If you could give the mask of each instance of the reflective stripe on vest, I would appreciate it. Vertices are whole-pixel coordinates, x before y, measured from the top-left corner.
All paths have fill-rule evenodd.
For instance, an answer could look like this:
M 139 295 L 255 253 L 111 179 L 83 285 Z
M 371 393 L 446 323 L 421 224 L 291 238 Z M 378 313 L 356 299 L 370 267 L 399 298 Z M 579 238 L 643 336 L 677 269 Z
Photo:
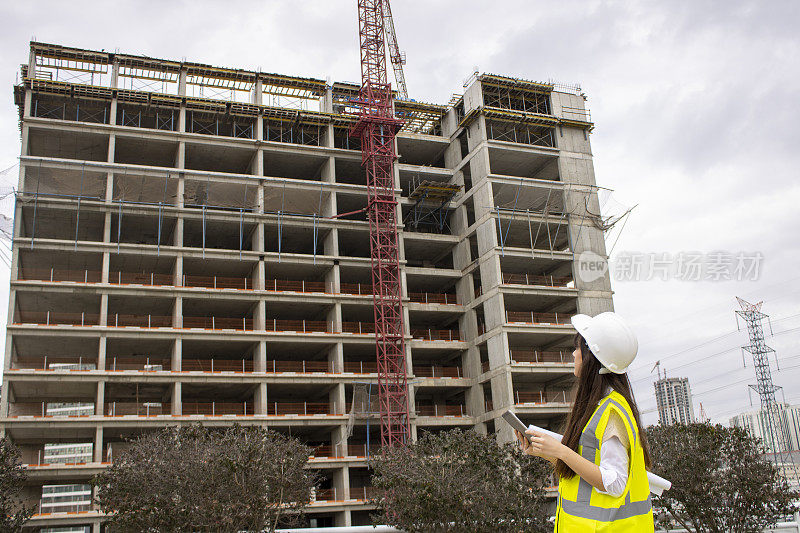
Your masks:
M 575 502 L 560 493 L 560 507 L 565 514 L 600 522 L 610 522 L 650 514 L 652 506 L 649 491 L 645 500 L 631 502 L 631 479 L 626 490 L 624 503 L 617 507 L 605 507 L 595 506 L 590 504 L 593 488 L 591 484 L 579 477 L 578 489 Z M 632 455 L 630 464 L 633 464 L 633 452 L 637 451 L 638 440 L 635 425 L 628 409 L 610 395 L 603 400 L 590 419 L 580 436 L 581 456 L 591 462 L 597 464 L 597 452 L 600 446 L 597 435 L 597 431 L 605 413 L 611 404 L 624 414 L 633 438 L 631 444 Z

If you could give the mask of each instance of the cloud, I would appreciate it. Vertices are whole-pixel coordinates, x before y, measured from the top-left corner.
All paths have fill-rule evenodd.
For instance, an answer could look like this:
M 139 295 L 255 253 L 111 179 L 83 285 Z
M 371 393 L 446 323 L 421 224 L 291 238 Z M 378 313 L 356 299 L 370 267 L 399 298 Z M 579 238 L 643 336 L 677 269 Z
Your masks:
M 795 93 L 800 76 L 800 38 L 796 29 L 800 4 L 792 0 L 719 2 L 708 0 L 685 2 L 567 1 L 548 4 L 519 0 L 492 3 L 474 0 L 402 0 L 393 3 L 399 45 L 407 54 L 406 75 L 412 98 L 445 103 L 474 69 L 531 79 L 582 83 L 597 127 L 591 139 L 598 184 L 615 190 L 615 199 L 626 205 L 638 204 L 615 249 L 651 252 L 693 250 L 761 251 L 765 259 L 761 278 L 751 282 L 613 282 L 616 309 L 635 320 L 642 347 L 635 393 L 645 401 L 653 392 L 647 373 L 655 360 L 698 383 L 699 398 L 713 417 L 726 420 L 732 410 L 750 408 L 746 385 L 734 383 L 752 374 L 752 368 L 741 369 L 741 354 L 734 349 L 746 341 L 734 331 L 735 294 L 766 301 L 764 310 L 778 318 L 800 313 L 800 287 L 796 266 L 800 261 L 795 228 L 799 227 L 800 110 Z M 34 34 L 39 40 L 89 48 L 112 50 L 267 71 L 352 81 L 359 79 L 355 0 L 150 2 L 117 2 L 111 14 L 107 4 L 98 2 L 7 2 L 0 6 L 0 18 L 8 22 L 0 39 L 5 53 L 0 58 L 0 169 L 13 165 L 20 150 L 12 87 L 19 64 L 27 60 L 28 41 Z M 779 359 L 800 353 L 797 330 L 774 337 Z M 800 402 L 796 386 L 800 371 L 787 365 L 775 380 L 787 385 L 787 396 Z M 800 324 L 795 318 L 778 323 L 788 330 Z M 702 342 L 722 336 L 720 340 L 698 347 Z

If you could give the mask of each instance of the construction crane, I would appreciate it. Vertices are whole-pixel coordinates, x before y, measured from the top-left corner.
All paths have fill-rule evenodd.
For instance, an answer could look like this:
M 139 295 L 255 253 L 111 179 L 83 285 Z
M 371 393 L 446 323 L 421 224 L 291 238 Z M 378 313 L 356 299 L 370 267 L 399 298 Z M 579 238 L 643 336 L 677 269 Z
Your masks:
M 390 59 L 393 66 L 398 94 L 401 99 L 408 99 L 408 95 L 406 83 L 404 75 L 403 66 L 406 62 L 406 58 L 405 53 L 400 51 L 398 46 L 389 0 L 383 0 L 383 15 L 385 32 L 388 46 Z
M 658 369 L 658 376 L 659 382 L 662 378 L 661 377 L 661 364 L 659 359 L 655 364 L 651 370 L 651 375 L 654 370 Z M 665 371 L 665 376 L 663 377 L 666 377 L 666 373 Z
M 402 296 L 397 227 L 397 200 L 395 196 L 394 162 L 396 158 L 395 137 L 403 122 L 394 116 L 393 94 L 387 75 L 385 42 L 388 0 L 358 0 L 359 34 L 362 84 L 355 104 L 359 107 L 359 117 L 350 134 L 361 138 L 362 164 L 366 172 L 368 192 L 366 209 L 370 230 L 370 242 L 378 379 L 378 399 L 381 424 L 381 445 L 386 448 L 405 445 L 411 438 L 410 427 Z

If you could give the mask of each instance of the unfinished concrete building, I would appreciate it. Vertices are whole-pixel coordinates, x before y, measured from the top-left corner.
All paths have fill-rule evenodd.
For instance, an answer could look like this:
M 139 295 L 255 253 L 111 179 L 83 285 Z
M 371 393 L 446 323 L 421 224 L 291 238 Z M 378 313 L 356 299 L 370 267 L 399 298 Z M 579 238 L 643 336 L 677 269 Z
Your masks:
M 380 441 L 374 386 L 376 374 L 368 231 L 363 212 L 367 192 L 358 141 L 350 136 L 357 85 L 60 46 L 33 42 L 15 96 L 20 118 L 21 148 L 0 427 L 22 449 L 29 474 L 28 496 L 39 508 L 29 525 L 41 531 L 101 531 L 104 516 L 92 506 L 88 480 L 112 461 L 130 437 L 167 425 L 201 423 L 209 425 L 256 424 L 292 434 L 316 448 L 309 464 L 323 474 L 310 511 L 312 525 L 368 524 L 370 488 L 366 459 Z M 459 427 L 513 437 L 499 415 L 512 405 L 526 422 L 556 428 L 570 407 L 572 315 L 612 310 L 609 275 L 587 282 L 578 278 L 574 259 L 584 250 L 606 256 L 589 140 L 592 125 L 578 89 L 478 73 L 445 106 L 398 99 L 395 113 L 406 122 L 397 138 L 396 183 L 413 435 Z

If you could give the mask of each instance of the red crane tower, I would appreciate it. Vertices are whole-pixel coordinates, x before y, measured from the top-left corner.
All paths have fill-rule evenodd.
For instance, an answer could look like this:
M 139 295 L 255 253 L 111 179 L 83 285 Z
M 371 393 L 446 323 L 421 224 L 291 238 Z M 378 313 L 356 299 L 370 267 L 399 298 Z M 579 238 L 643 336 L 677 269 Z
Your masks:
M 410 428 L 401 283 L 399 260 L 394 172 L 395 148 L 395 137 L 403 122 L 394 116 L 393 95 L 391 86 L 387 79 L 384 0 L 358 0 L 359 30 L 362 84 L 356 104 L 360 107 L 359 120 L 350 133 L 360 138 L 362 154 L 362 165 L 366 170 L 368 193 L 367 213 L 370 227 L 370 241 L 378 378 L 378 395 L 381 424 L 381 443 L 383 447 L 403 445 L 410 439 Z

